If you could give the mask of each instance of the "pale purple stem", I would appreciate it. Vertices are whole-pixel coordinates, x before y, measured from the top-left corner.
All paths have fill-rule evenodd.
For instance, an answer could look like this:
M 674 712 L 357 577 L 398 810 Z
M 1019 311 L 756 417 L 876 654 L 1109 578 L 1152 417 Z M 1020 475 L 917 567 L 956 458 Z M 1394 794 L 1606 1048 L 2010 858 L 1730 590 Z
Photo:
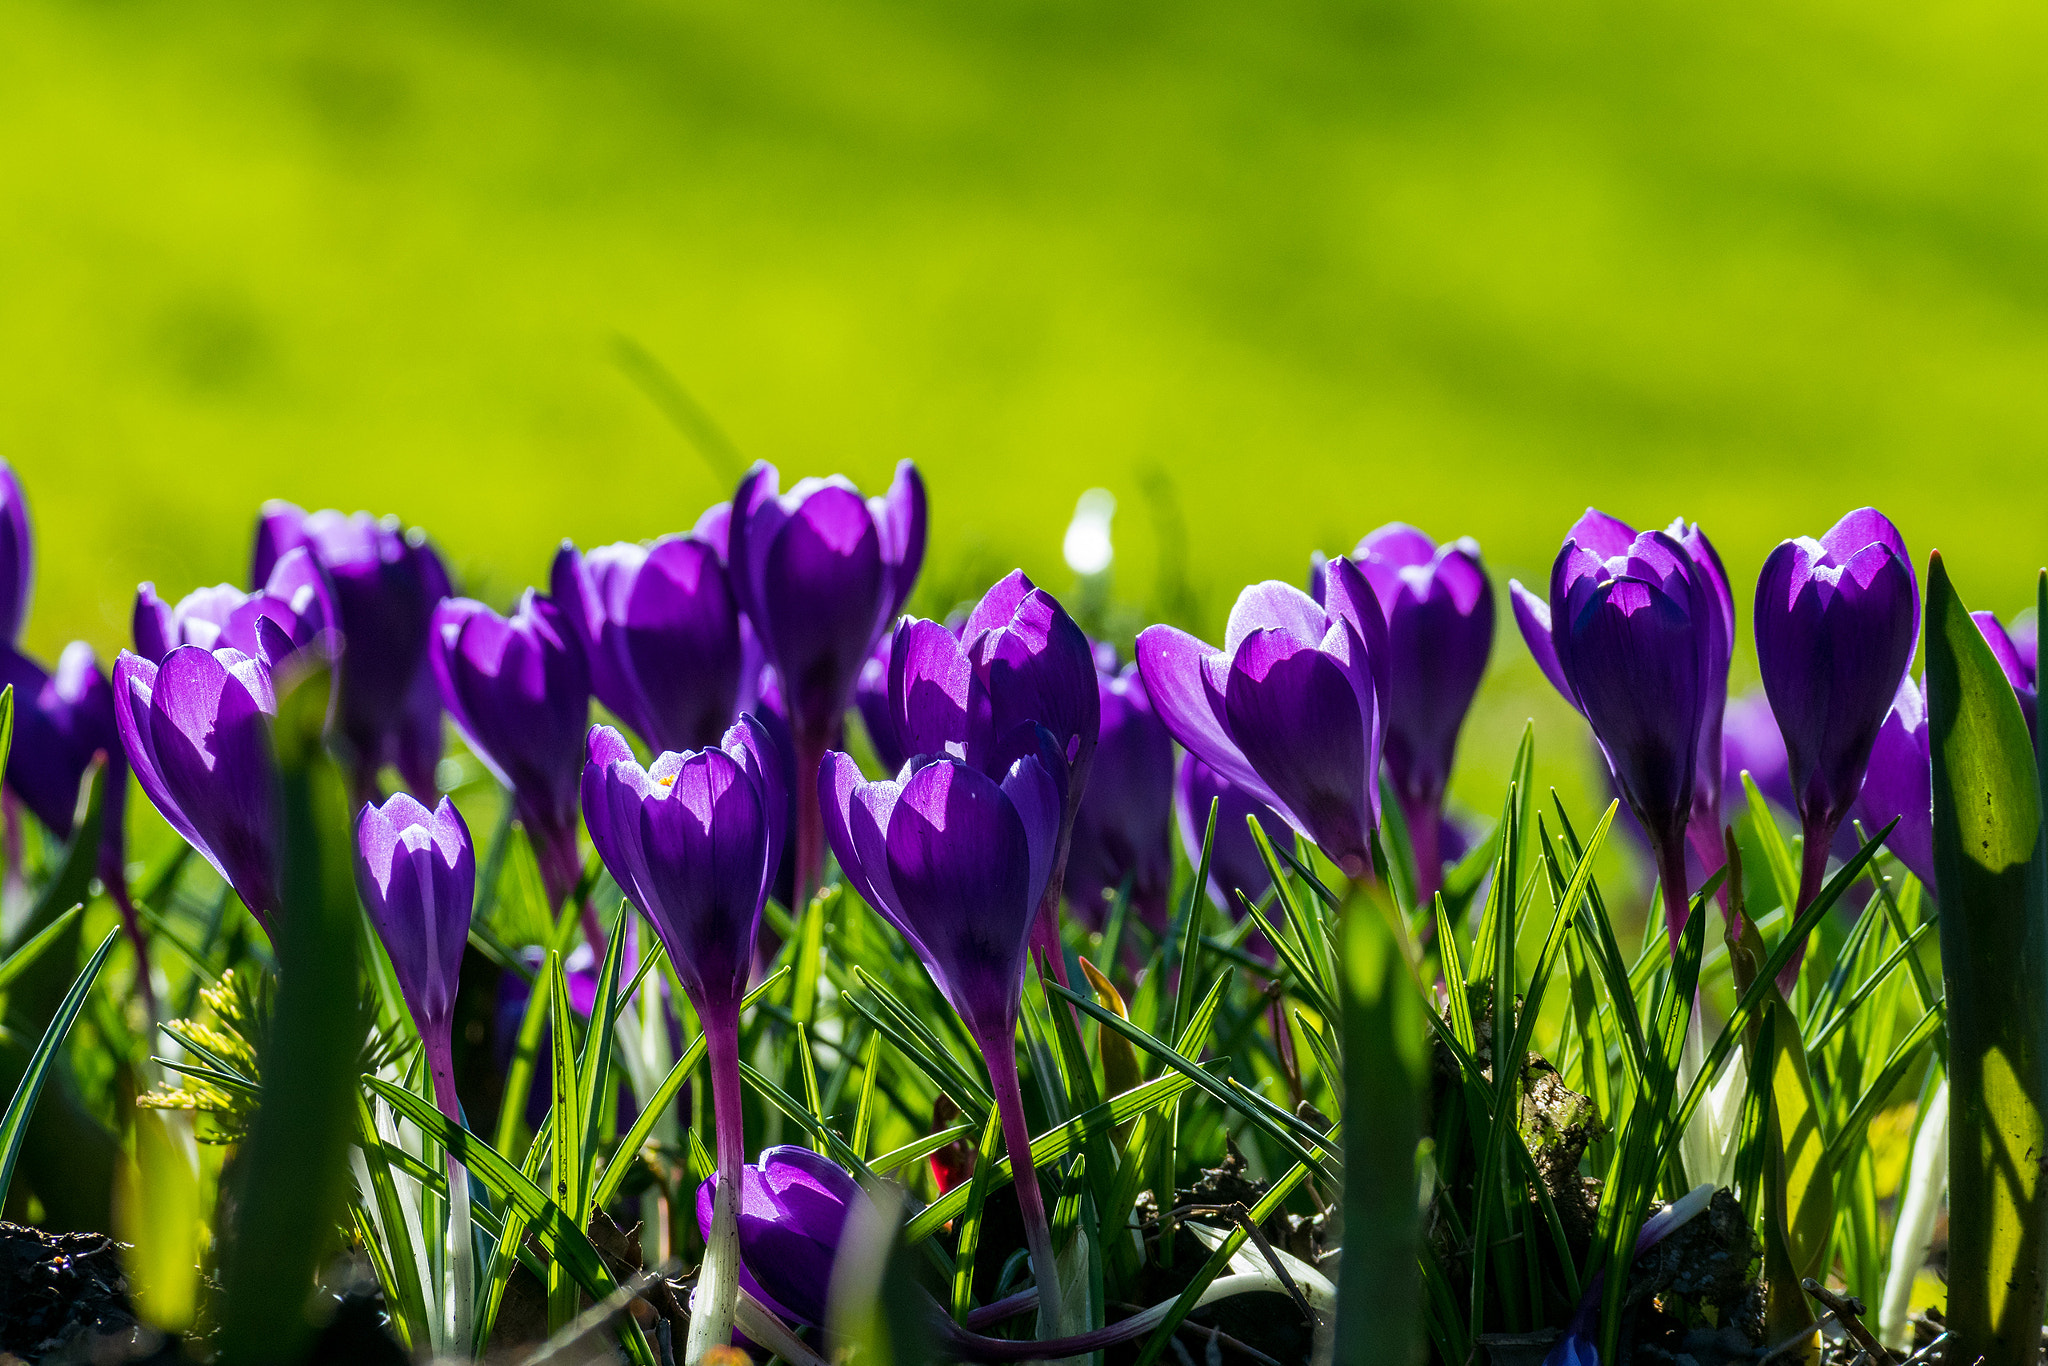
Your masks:
M 1056 1334 L 1063 1323 L 1058 1275 L 1049 1226 L 1030 1149 L 1031 1138 L 1024 1110 L 1015 1057 L 1014 1025 L 997 1035 L 980 1038 L 1012 1168 L 1012 1178 L 1019 1200 L 1033 1272 L 1039 1288 L 1042 1329 Z

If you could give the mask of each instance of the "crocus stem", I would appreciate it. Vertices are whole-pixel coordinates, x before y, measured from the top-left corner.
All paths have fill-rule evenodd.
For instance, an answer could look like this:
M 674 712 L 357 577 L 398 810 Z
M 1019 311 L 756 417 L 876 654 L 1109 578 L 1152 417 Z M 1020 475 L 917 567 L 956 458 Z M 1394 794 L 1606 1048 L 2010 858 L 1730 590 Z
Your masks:
M 713 1200 L 713 1221 L 690 1310 L 690 1323 L 684 1359 L 687 1365 L 698 1362 L 711 1348 L 730 1345 L 738 1292 L 739 1251 L 737 1225 L 745 1151 L 738 1051 L 738 1011 L 736 1003 L 710 1007 L 695 1001 L 704 1026 L 710 1072 L 716 1139 L 717 1176 Z
M 1058 1276 L 1049 1226 L 1030 1149 L 1030 1135 L 1023 1105 L 1015 1057 L 1014 1024 L 995 1035 L 981 1039 L 1012 1168 L 1012 1180 L 1018 1195 L 1032 1268 L 1039 1292 L 1041 1330 L 1057 1334 L 1064 1323 Z
M 1837 827 L 1824 821 L 1813 821 L 1804 828 L 1800 883 L 1794 915 L 1803 912 L 1820 892 L 1823 883 L 1828 859 Z M 1803 943 L 1777 976 L 1779 991 L 1789 998 L 1797 981 L 1804 950 Z
M 1443 883 L 1441 843 L 1442 811 L 1440 798 L 1402 801 L 1402 813 L 1407 825 L 1415 869 L 1417 909 L 1425 909 L 1429 907 Z M 1433 931 L 1433 922 L 1426 918 L 1424 922 L 1426 928 Z
M 940 1314 L 933 1319 L 962 1360 L 992 1363 L 1034 1361 L 1083 1355 L 1148 1334 L 1164 1321 L 1176 1301 L 1166 1300 L 1108 1326 L 1082 1334 L 1049 1340 L 1020 1340 L 989 1338 L 962 1328 Z M 1237 1273 L 1215 1279 L 1199 1299 L 1197 1307 L 1239 1294 L 1278 1291 L 1277 1278 L 1268 1273 Z
M 1663 839 L 1658 844 L 1657 853 L 1667 932 L 1674 956 L 1690 912 L 1690 904 L 1686 865 L 1686 840 L 1681 832 L 1677 837 Z
M 796 808 L 794 904 L 788 908 L 793 918 L 800 918 L 820 884 L 823 866 L 824 840 L 822 813 L 818 791 L 818 776 L 829 741 L 825 736 L 817 739 L 801 739 L 796 744 Z
M 1063 819 L 1055 846 L 1050 876 L 1031 929 L 1029 944 L 1031 953 L 1040 963 L 1042 973 L 1049 960 L 1054 979 L 1063 987 L 1070 987 L 1060 928 L 1059 910 L 1064 887 L 1064 875 L 1070 852 L 1072 826 L 1076 801 L 1070 798 L 1068 810 Z
M 447 1156 L 449 1199 L 447 1261 L 449 1274 L 441 1326 L 447 1335 L 444 1351 L 451 1354 L 472 1355 L 475 1273 L 468 1176 L 465 1168 L 452 1151 Z M 451 1122 L 460 1124 L 460 1106 L 453 1073 L 449 1024 L 443 1021 L 438 1029 L 428 1028 L 422 1039 L 439 1109 Z

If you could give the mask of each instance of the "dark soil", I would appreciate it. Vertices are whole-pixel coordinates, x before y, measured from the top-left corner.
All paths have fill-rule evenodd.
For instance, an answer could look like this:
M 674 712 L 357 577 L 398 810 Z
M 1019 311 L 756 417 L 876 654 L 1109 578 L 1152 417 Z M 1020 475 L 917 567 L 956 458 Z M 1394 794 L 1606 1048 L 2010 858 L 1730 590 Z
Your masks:
M 0 1350 L 30 1362 L 40 1361 L 77 1339 L 129 1334 L 137 1326 L 129 1301 L 129 1289 L 119 1246 L 101 1233 L 50 1234 L 36 1228 L 0 1222 Z

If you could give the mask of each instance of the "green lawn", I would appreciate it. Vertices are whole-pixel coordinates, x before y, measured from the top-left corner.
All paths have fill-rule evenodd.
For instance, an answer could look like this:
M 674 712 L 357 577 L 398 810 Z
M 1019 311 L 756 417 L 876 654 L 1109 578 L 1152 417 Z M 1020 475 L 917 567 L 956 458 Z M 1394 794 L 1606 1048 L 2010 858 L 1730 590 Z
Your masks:
M 1564 527 L 1587 502 L 1648 523 L 1684 512 L 1709 526 L 1745 598 L 1768 546 L 1867 501 L 1892 511 L 1918 553 L 1942 546 L 1972 604 L 2019 608 L 2048 549 L 2048 11 L 2014 0 L 1674 4 L 1667 0 L 1393 0 L 1389 3 L 749 3 L 0 0 L 0 447 L 30 485 L 42 548 L 31 646 L 121 642 L 136 580 L 173 592 L 244 573 L 252 513 L 264 496 L 395 511 L 433 531 L 472 590 L 500 599 L 541 576 L 555 541 L 647 536 L 687 525 L 736 473 L 693 449 L 615 359 L 620 336 L 659 356 L 747 456 L 877 482 L 901 455 L 926 469 L 935 505 L 929 608 L 1018 562 L 1063 589 L 1058 536 L 1081 489 L 1118 493 L 1119 592 L 1154 601 L 1161 528 L 1182 528 L 1196 615 L 1213 628 L 1244 580 L 1302 574 L 1305 556 L 1395 517 L 1480 539 L 1501 576 L 1542 577 Z M 1472 747 L 1490 790 L 1521 715 L 1561 719 L 1503 617 L 1499 671 Z

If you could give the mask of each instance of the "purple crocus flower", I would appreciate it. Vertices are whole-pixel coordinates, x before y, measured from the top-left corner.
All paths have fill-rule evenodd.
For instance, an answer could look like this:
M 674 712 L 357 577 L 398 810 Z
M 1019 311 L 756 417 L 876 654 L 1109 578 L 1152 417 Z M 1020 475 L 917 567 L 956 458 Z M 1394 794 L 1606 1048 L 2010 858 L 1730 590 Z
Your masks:
M 586 648 L 595 696 L 657 751 L 685 751 L 715 744 L 735 715 L 741 672 L 740 620 L 719 549 L 707 541 L 693 535 L 664 537 L 649 545 L 621 543 L 581 552 L 565 541 L 555 560 L 550 580 L 553 599 Z
M 1890 521 L 1868 507 L 1846 515 L 1818 541 L 1804 537 L 1784 542 L 1768 557 L 1759 578 L 1754 630 L 1763 682 L 1786 743 L 1792 783 L 1805 838 L 1798 909 L 1803 909 L 1820 890 L 1831 843 L 1861 790 L 1875 740 L 1907 674 L 1918 636 L 1920 608 L 1916 577 L 1903 540 Z M 1780 978 L 1788 984 L 1797 962 Z
M 1764 692 L 1754 689 L 1728 702 L 1723 725 L 1723 791 L 1731 801 L 1740 800 L 1742 772 L 1748 771 L 1763 796 L 1786 811 L 1796 811 L 1785 744 Z
M 396 519 L 326 510 L 310 513 L 285 502 L 266 503 L 256 534 L 251 581 L 270 586 L 281 563 L 293 549 L 306 548 L 328 582 L 333 616 L 345 639 L 338 674 L 338 730 L 359 797 L 368 800 L 377 794 L 377 773 L 387 762 L 396 766 L 407 785 L 420 795 L 434 792 L 434 769 L 441 752 L 440 700 L 427 659 L 431 618 L 437 604 L 452 593 L 448 575 L 436 551 L 419 530 L 403 531 Z
M 838 1164 L 808 1148 L 782 1145 L 764 1149 L 756 1162 L 743 1165 L 737 1229 L 742 1261 L 740 1281 L 749 1294 L 782 1317 L 813 1327 L 824 1327 L 833 1265 L 848 1214 L 856 1202 L 867 1198 L 856 1180 Z M 714 1194 L 718 1179 L 715 1175 L 700 1184 L 696 1204 L 699 1230 L 708 1240 L 714 1223 Z
M 590 694 L 590 670 L 580 641 L 553 603 L 528 589 L 510 619 L 471 599 L 450 599 L 435 610 L 430 661 L 444 704 L 480 761 L 511 791 L 516 809 L 531 838 L 551 904 L 559 906 L 577 882 L 580 866 L 577 848 L 577 808 Z
M 615 729 L 592 727 L 581 782 L 590 837 L 613 877 L 659 933 L 678 978 L 703 1023 L 711 1072 L 718 1168 L 727 1191 L 737 1192 L 744 1152 L 738 1045 L 739 1016 L 766 899 L 770 894 L 786 836 L 787 799 L 778 747 L 768 731 L 751 716 L 744 716 L 724 736 L 723 748 L 661 755 L 650 768 L 642 768 Z M 715 1239 L 699 1294 L 707 1298 L 691 1327 L 689 1359 L 729 1337 L 737 1285 Z M 720 1230 L 730 1231 L 738 1213 L 738 1195 L 719 1211 Z
M 741 480 L 728 515 L 727 558 L 735 594 L 776 673 L 794 742 L 799 783 L 796 846 L 799 900 L 816 888 L 823 858 L 822 828 L 809 789 L 825 751 L 838 744 L 856 679 L 885 628 L 905 604 L 924 558 L 927 514 L 924 484 L 911 461 L 900 462 L 887 495 L 866 501 L 845 477 L 807 478 L 781 494 L 776 468 L 757 462 Z
M 151 582 L 138 586 L 132 621 L 136 653 L 156 663 L 178 645 L 196 645 L 206 649 L 233 648 L 264 659 L 274 669 L 284 661 L 271 653 L 284 646 L 286 654 L 313 645 L 334 623 L 329 583 L 308 549 L 300 546 L 279 558 L 262 588 L 250 593 L 226 584 L 194 590 L 173 606 L 162 601 Z M 270 628 L 259 628 L 258 622 L 268 622 Z
M 855 704 L 877 761 L 887 773 L 898 773 L 910 755 L 905 750 L 889 697 L 890 660 L 893 635 L 881 640 L 862 668 L 855 687 Z
M 1460 730 L 1485 672 L 1494 629 L 1494 596 L 1475 541 L 1466 538 L 1441 546 L 1412 526 L 1391 522 L 1362 538 L 1351 557 L 1372 587 L 1387 624 L 1388 680 L 1384 749 L 1386 767 L 1402 811 L 1414 852 L 1421 900 L 1426 903 L 1441 886 L 1443 806 Z M 1327 569 L 1319 564 L 1313 576 L 1314 595 L 1321 601 Z
M 1137 639 L 1137 660 L 1154 707 L 1183 747 L 1251 796 L 1275 809 L 1352 879 L 1371 875 L 1379 808 L 1378 780 L 1389 688 L 1388 637 L 1376 596 L 1355 563 L 1342 559 L 1330 563 L 1324 605 L 1292 585 L 1270 581 L 1243 590 L 1233 608 L 1221 651 L 1171 626 L 1149 626 Z
M 1100 718 L 1099 738 L 1086 790 L 1080 800 L 1073 825 L 1064 889 L 1070 905 L 1098 929 L 1106 916 L 1106 900 L 1128 881 L 1131 905 L 1146 923 L 1163 932 L 1170 918 L 1172 871 L 1170 831 L 1174 781 L 1174 747 L 1170 733 L 1153 709 L 1135 664 L 1117 670 L 1112 668 L 1096 673 Z
M 32 591 L 34 565 L 33 536 L 24 493 L 10 464 L 0 458 L 0 645 L 17 646 L 27 619 Z
M 272 917 L 279 908 L 282 847 L 282 790 L 270 729 L 278 707 L 269 669 L 261 660 L 233 649 L 211 651 L 189 645 L 173 648 L 158 665 L 124 650 L 114 667 L 115 720 L 127 758 L 141 787 L 158 811 L 225 879 L 274 940 Z
M 1703 863 L 1718 868 L 1721 856 L 1707 854 L 1705 830 L 1719 843 L 1719 792 L 1724 763 L 1721 736 L 1732 613 L 1723 597 L 1725 577 L 1703 535 L 1679 522 L 1672 532 L 1635 532 L 1625 524 L 1590 508 L 1568 535 L 1553 568 L 1548 602 L 1511 583 L 1517 621 L 1537 661 L 1565 697 L 1589 720 L 1617 787 L 1650 839 L 1664 891 L 1667 930 L 1675 943 L 1689 910 L 1686 835 L 1691 826 Z M 1697 560 L 1680 535 L 1700 547 Z
M 1009 1150 L 1045 1323 L 1059 1324 L 1058 1283 L 1045 1211 L 1029 1153 L 1030 1138 L 1018 1082 L 1014 1042 L 1030 941 L 1052 870 L 1061 823 L 1061 754 L 1049 734 L 1042 734 L 1039 751 L 1018 757 L 998 779 L 957 758 L 930 759 L 899 781 L 867 782 L 850 756 L 829 753 L 817 780 L 829 840 L 853 888 L 906 936 L 984 1054 Z
M 1987 610 L 1970 613 L 1992 653 L 2014 689 L 2031 734 L 2037 727 L 2037 706 L 2036 677 L 2032 650 L 2022 650 L 2019 636 L 1999 622 L 1995 614 Z M 2029 619 L 2014 622 L 2015 629 L 2021 631 L 2032 623 Z
M 1100 703 L 1092 645 L 1057 600 L 1017 569 L 987 591 L 956 633 L 938 622 L 908 618 L 898 624 L 891 650 L 890 699 L 900 745 L 911 755 L 952 755 L 998 778 L 1018 754 L 1036 751 L 1041 733 L 1049 735 L 1065 798 L 1051 872 L 1033 936 L 1033 949 L 1064 985 L 1066 974 L 1059 934 L 1058 907 L 1072 828 L 1099 740 Z
M 1929 719 L 1922 686 L 1909 676 L 1901 680 L 1895 698 L 1875 738 L 1854 814 L 1871 835 L 1896 818 L 1899 822 L 1886 841 L 1887 847 L 1931 892 L 1935 887 L 1932 841 L 1932 785 Z
M 474 905 L 475 861 L 470 831 L 456 807 L 444 796 L 432 812 L 409 795 L 400 792 L 380 806 L 365 804 L 358 816 L 356 875 L 362 901 L 389 955 L 399 986 L 416 1023 L 442 1113 L 459 1121 L 459 1109 L 453 1072 L 451 1027 L 462 961 Z

